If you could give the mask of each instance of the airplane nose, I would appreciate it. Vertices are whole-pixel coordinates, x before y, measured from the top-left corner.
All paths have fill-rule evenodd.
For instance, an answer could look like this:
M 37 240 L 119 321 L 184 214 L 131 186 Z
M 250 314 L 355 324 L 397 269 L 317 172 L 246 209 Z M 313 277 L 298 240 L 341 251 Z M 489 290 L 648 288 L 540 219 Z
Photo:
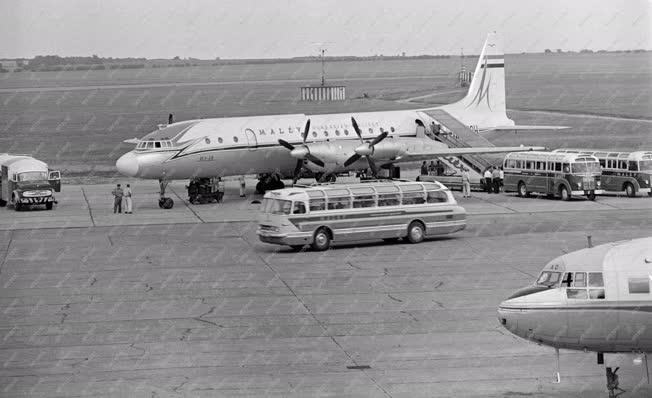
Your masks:
M 119 158 L 116 163 L 116 167 L 120 173 L 126 176 L 131 177 L 137 177 L 139 170 L 139 166 L 138 157 L 132 152 L 128 152 Z

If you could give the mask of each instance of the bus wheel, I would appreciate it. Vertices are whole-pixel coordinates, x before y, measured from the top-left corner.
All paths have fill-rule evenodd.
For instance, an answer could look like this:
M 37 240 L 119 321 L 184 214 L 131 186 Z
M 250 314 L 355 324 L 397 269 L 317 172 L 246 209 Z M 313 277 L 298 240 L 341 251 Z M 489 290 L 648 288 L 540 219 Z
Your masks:
M 15 203 L 14 207 L 15 211 L 21 211 L 22 207 L 23 206 L 19 203 Z
M 636 194 L 634 187 L 631 183 L 627 183 L 626 182 L 624 191 L 625 190 L 627 197 L 634 197 Z
M 312 244 L 311 245 L 312 248 L 317 251 L 325 251 L 330 247 L 331 239 L 329 231 L 326 228 L 322 227 L 315 232 Z
M 518 191 L 517 189 L 518 195 L 518 196 L 523 197 L 528 197 L 529 195 L 528 191 L 527 193 L 527 188 L 525 183 L 521 181 L 518 185 Z
M 594 191 L 591 191 L 591 192 L 587 194 L 587 196 L 588 200 L 593 201 L 595 201 L 596 197 L 596 195 Z
M 52 210 L 53 206 L 53 202 L 47 202 L 46 205 L 46 209 L 48 210 Z
M 559 192 L 560 196 L 563 201 L 569 201 L 570 199 L 570 195 L 568 189 L 565 187 L 567 186 L 562 185 L 560 188 Z
M 425 234 L 425 227 L 421 222 L 417 221 L 413 221 L 408 228 L 408 232 L 407 236 L 408 240 L 412 243 L 419 243 L 424 240 Z

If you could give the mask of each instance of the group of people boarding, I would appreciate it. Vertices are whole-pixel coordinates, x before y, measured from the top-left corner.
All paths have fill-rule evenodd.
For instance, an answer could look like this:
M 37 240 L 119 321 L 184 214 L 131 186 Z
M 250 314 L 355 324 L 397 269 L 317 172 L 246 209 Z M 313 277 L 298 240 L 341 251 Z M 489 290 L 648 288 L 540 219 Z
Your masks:
M 485 170 L 483 177 L 484 179 L 484 186 L 487 193 L 500 193 L 500 190 L 503 185 L 504 176 L 504 172 L 502 167 L 496 167 L 492 166 Z

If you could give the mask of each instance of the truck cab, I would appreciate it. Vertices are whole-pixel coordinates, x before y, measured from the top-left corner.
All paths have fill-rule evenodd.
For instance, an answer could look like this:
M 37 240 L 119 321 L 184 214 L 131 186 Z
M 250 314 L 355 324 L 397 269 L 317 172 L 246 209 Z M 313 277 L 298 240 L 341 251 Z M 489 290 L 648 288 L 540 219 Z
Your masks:
M 49 170 L 47 165 L 43 162 L 26 155 L 18 155 L 0 154 L 0 206 L 11 205 L 17 211 L 35 205 L 43 205 L 50 211 L 57 202 L 53 193 L 61 191 L 60 172 L 55 170 Z

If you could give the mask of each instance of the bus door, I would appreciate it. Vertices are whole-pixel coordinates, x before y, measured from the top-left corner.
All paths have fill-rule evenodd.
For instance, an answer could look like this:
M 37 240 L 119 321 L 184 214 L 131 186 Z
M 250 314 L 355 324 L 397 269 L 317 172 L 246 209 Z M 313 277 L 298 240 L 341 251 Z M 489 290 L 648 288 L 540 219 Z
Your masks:
M 54 190 L 56 192 L 61 192 L 61 180 L 60 171 L 52 170 L 54 171 L 49 171 L 48 176 L 48 181 L 50 185 Z
M 254 132 L 251 129 L 247 128 L 244 132 L 245 134 L 249 150 L 251 151 L 255 151 L 257 147 L 257 139 Z

